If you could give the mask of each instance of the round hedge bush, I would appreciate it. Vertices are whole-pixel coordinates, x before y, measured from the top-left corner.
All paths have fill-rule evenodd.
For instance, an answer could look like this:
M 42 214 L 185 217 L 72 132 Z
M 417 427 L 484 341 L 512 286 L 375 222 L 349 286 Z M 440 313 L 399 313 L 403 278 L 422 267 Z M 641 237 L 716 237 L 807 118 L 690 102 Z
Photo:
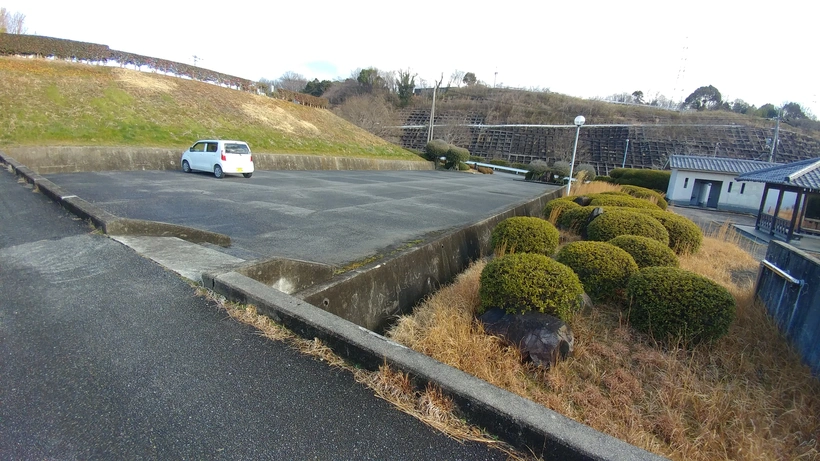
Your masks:
M 577 208 L 571 207 L 562 211 L 557 223 L 560 228 L 578 233 L 583 233 L 592 213 L 596 207 L 588 206 L 581 206 Z
M 506 252 L 525 253 L 537 253 L 551 256 L 556 250 L 559 239 L 559 232 L 553 225 L 544 219 L 533 217 L 511 217 L 500 222 L 493 230 L 491 237 L 491 244 L 494 249 L 504 247 Z
M 606 242 L 620 235 L 637 235 L 652 238 L 665 245 L 669 245 L 669 235 L 665 227 L 656 219 L 649 215 L 636 210 L 614 209 L 607 209 L 604 213 L 590 222 L 586 230 L 588 239 L 598 241 Z
M 621 191 L 622 191 L 634 197 L 647 200 L 654 201 L 662 210 L 666 210 L 668 206 L 668 203 L 660 192 L 650 189 L 638 186 L 630 185 L 625 185 L 621 187 Z
M 490 308 L 499 307 L 510 313 L 523 313 L 529 311 L 536 311 L 556 316 L 565 321 L 569 320 L 574 312 L 580 308 L 583 292 L 583 288 L 576 274 L 568 267 L 552 259 L 540 254 L 524 253 L 515 253 L 492 259 L 486 266 L 481 273 L 479 293 L 480 299 L 479 315 Z
M 561 214 L 568 210 L 581 207 L 569 198 L 561 198 L 559 199 L 553 199 L 546 204 L 543 211 L 543 216 L 547 219 L 555 219 L 555 223 L 559 221 Z M 556 216 L 552 216 L 554 212 Z
M 556 256 L 557 261 L 571 268 L 578 276 L 587 294 L 595 301 L 610 301 L 621 302 L 625 300 L 624 289 L 631 275 L 638 271 L 638 266 L 632 257 L 625 250 L 605 242 L 595 241 L 577 241 L 563 247 Z
M 668 211 L 642 210 L 642 213 L 646 214 L 656 219 L 666 228 L 669 235 L 669 247 L 679 255 L 695 253 L 701 246 L 703 239 L 703 234 L 699 226 L 689 219 L 683 216 Z
M 632 256 L 639 268 L 658 266 L 679 267 L 679 261 L 674 251 L 668 246 L 656 240 L 646 237 L 634 235 L 621 235 L 607 242 L 624 250 Z
M 660 210 L 659 206 L 649 201 L 631 196 L 625 196 L 609 194 L 594 194 L 590 196 L 591 200 L 589 204 L 591 206 L 614 206 L 645 209 L 653 209 Z
M 627 294 L 631 301 L 630 322 L 637 330 L 650 334 L 660 341 L 681 339 L 687 343 L 695 343 L 714 340 L 726 334 L 736 314 L 736 304 L 734 298 L 724 287 L 703 276 L 677 268 L 667 267 L 647 267 L 632 276 L 627 286 Z

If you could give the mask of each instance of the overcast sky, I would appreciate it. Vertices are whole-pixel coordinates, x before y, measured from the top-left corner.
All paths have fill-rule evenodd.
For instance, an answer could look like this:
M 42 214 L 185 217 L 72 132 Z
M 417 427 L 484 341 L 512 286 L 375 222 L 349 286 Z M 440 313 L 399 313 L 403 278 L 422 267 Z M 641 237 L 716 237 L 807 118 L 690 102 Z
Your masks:
M 713 85 L 730 101 L 739 98 L 755 105 L 796 101 L 820 117 L 817 46 L 820 2 L 783 0 L 776 2 L 723 1 L 529 1 L 471 2 L 439 0 L 407 2 L 336 0 L 250 2 L 236 1 L 132 1 L 0 0 L 0 6 L 25 14 L 28 33 L 105 44 L 115 49 L 193 64 L 193 56 L 201 57 L 200 66 L 254 80 L 278 77 L 287 70 L 322 80 L 348 77 L 354 69 L 374 66 L 382 70 L 408 69 L 430 83 L 444 72 L 445 82 L 454 70 L 473 72 L 483 82 L 513 87 L 540 88 L 580 97 L 593 97 L 642 90 L 647 100 L 659 93 L 679 101 L 700 86 Z

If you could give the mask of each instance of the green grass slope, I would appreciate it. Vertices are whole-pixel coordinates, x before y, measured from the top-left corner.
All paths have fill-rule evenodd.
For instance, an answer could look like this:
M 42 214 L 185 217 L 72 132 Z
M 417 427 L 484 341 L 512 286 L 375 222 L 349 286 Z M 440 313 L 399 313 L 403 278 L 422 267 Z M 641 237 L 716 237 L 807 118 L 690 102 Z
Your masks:
M 417 155 L 370 134 L 327 111 L 200 82 L 157 74 L 113 67 L 89 65 L 52 60 L 0 57 L 0 146 L 66 145 L 163 147 L 184 149 L 198 139 L 209 138 L 241 139 L 248 142 L 254 151 L 262 153 L 290 153 L 390 159 L 421 160 Z

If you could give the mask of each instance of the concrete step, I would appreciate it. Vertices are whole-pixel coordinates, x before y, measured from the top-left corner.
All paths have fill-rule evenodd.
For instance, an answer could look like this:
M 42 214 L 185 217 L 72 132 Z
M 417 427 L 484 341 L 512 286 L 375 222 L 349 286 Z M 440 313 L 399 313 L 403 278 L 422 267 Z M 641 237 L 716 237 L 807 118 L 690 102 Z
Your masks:
M 111 238 L 131 248 L 139 254 L 156 262 L 166 268 L 175 272 L 185 278 L 195 282 L 201 285 L 203 272 L 226 272 L 243 264 L 245 260 L 193 243 L 174 237 L 126 236 L 111 236 Z

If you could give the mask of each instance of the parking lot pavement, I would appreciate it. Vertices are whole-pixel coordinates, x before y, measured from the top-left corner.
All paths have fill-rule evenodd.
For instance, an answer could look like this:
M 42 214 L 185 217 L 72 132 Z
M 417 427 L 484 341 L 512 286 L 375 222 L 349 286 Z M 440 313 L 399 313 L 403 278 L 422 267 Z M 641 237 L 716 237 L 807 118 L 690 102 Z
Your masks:
M 95 233 L 46 198 L 17 183 L 13 175 L 0 170 L 0 368 L 0 459 L 506 459 L 503 454 L 476 443 L 459 443 L 396 410 L 354 380 L 352 376 L 259 335 L 255 329 L 232 320 L 213 303 L 195 295 L 195 289 L 170 272 L 111 239 Z
M 257 171 L 251 179 L 234 176 L 219 180 L 208 174 L 187 174 L 177 171 L 142 171 L 62 174 L 46 176 L 62 188 L 118 216 L 179 224 L 229 235 L 233 241 L 230 248 L 219 250 L 247 261 L 277 256 L 337 265 L 361 259 L 412 242 L 475 222 L 542 194 L 556 187 L 523 181 L 523 177 L 506 174 L 480 175 L 439 171 Z

